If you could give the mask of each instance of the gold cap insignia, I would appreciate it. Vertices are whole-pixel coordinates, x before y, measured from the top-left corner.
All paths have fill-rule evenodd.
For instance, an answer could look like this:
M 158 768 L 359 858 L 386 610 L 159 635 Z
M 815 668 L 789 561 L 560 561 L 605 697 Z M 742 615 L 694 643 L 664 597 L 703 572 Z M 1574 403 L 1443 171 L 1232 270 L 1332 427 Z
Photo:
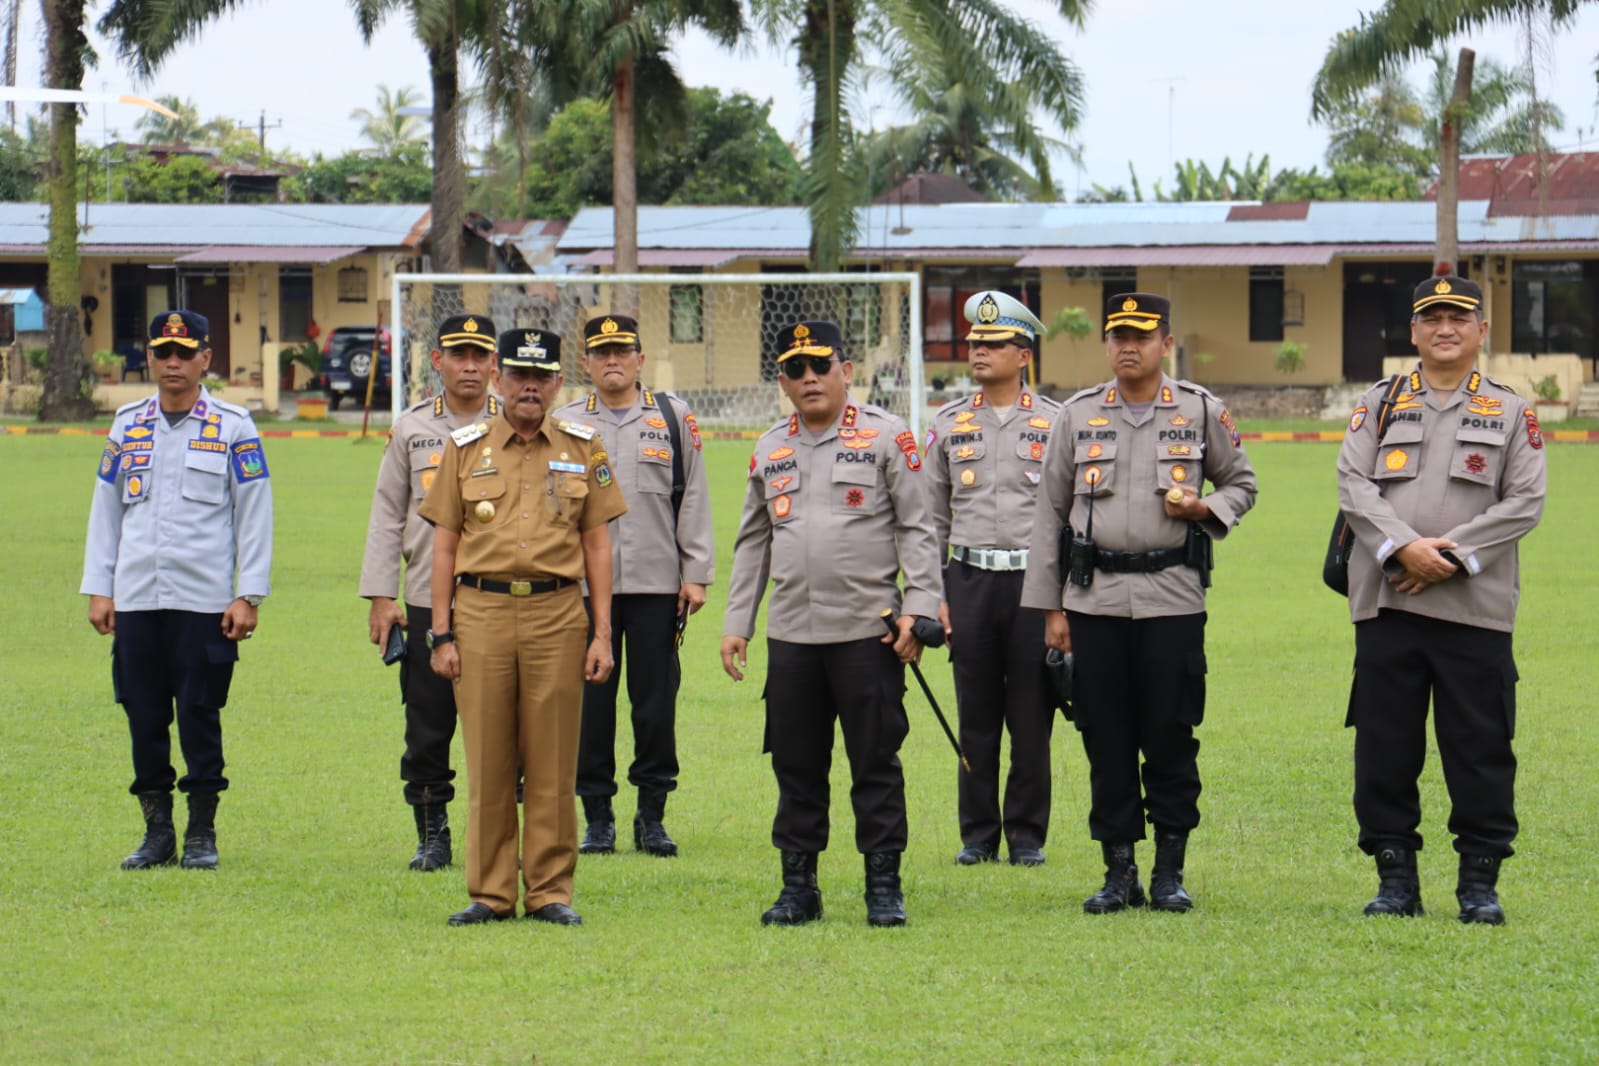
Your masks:
M 1000 316 L 998 304 L 991 295 L 984 297 L 977 309 L 977 319 L 980 323 L 989 324 L 998 320 Z
M 600 324 L 600 333 L 607 334 L 615 333 L 619 328 L 616 322 L 612 318 L 607 318 Z
M 797 340 L 802 340 L 810 336 L 810 331 L 808 327 L 803 324 L 799 324 L 794 329 L 794 338 Z
M 533 333 L 529 332 L 524 335 L 525 346 L 532 348 L 538 346 L 538 337 Z
M 1129 298 L 1122 304 L 1122 310 L 1128 312 L 1137 310 L 1138 306 L 1136 299 Z
M 468 318 L 465 322 L 462 327 L 463 332 L 471 333 L 475 333 L 479 330 L 474 318 Z
M 1438 294 L 1447 294 L 1451 292 L 1452 288 L 1446 280 L 1440 279 L 1435 286 L 1434 292 Z
M 181 327 L 184 325 L 182 316 L 175 312 L 168 316 L 166 323 L 167 327 Z

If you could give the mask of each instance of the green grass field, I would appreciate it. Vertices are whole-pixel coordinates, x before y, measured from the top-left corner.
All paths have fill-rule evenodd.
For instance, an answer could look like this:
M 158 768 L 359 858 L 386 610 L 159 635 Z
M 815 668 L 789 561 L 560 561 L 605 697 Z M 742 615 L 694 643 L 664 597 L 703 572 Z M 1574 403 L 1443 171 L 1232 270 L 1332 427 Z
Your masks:
M 688 629 L 679 729 L 682 778 L 667 815 L 683 857 L 658 861 L 628 852 L 580 863 L 577 931 L 520 922 L 457 931 L 443 919 L 466 902 L 462 869 L 422 876 L 404 870 L 415 839 L 397 775 L 403 727 L 394 678 L 365 639 L 366 605 L 354 593 L 378 445 L 335 438 L 268 441 L 277 510 L 275 591 L 240 665 L 224 717 L 232 785 L 219 813 L 221 871 L 122 873 L 116 866 L 139 838 L 123 716 L 110 697 L 108 642 L 91 632 L 79 586 L 85 516 L 101 441 L 93 437 L 0 437 L 1 585 L 7 600 L 0 622 L 0 1061 L 525 1063 L 848 1062 L 1410 1063 L 1599 1061 L 1599 936 L 1593 759 L 1599 730 L 1590 701 L 1599 559 L 1588 542 L 1598 522 L 1599 448 L 1552 445 L 1550 506 L 1525 549 L 1518 649 L 1521 840 L 1500 884 L 1510 925 L 1466 928 L 1455 921 L 1446 800 L 1434 757 L 1424 780 L 1423 920 L 1362 919 L 1376 876 L 1353 842 L 1350 735 L 1342 726 L 1353 642 L 1344 602 L 1319 585 L 1319 561 L 1334 508 L 1333 444 L 1255 444 L 1261 504 L 1221 546 L 1210 609 L 1210 685 L 1200 764 L 1207 783 L 1187 869 L 1195 912 L 1085 917 L 1079 905 L 1101 880 L 1097 848 L 1086 836 L 1086 769 L 1075 731 L 1062 724 L 1055 738 L 1056 802 L 1045 868 L 956 868 L 955 761 L 914 684 L 905 761 L 912 822 L 905 871 L 910 926 L 888 931 L 866 928 L 844 769 L 835 768 L 835 847 L 821 859 L 827 921 L 799 929 L 762 929 L 757 918 L 777 892 L 777 858 L 768 838 L 776 791 L 761 746 L 762 644 L 752 646 L 752 679 L 734 686 L 717 663 L 723 584 Z M 725 583 L 748 445 L 710 443 L 720 581 Z M 954 710 L 947 663 L 932 652 L 925 665 L 946 710 Z

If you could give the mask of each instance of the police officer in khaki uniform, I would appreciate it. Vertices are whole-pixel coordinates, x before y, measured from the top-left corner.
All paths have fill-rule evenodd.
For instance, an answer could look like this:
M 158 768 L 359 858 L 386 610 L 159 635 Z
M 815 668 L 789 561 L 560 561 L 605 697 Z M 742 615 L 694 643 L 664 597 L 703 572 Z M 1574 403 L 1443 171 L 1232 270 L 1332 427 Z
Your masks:
M 1418 777 L 1424 761 L 1429 698 L 1434 708 L 1438 749 L 1452 808 L 1449 824 L 1459 858 L 1457 898 L 1462 923 L 1502 924 L 1505 918 L 1496 893 L 1497 874 L 1519 829 L 1513 803 L 1516 759 L 1512 749 L 1517 672 L 1512 655 L 1512 632 L 1519 595 L 1518 542 L 1539 522 L 1546 490 L 1546 462 L 1536 414 L 1515 393 L 1485 376 L 1476 365 L 1488 332 L 1477 283 L 1448 275 L 1427 280 L 1415 289 L 1411 335 L 1421 359 L 1395 392 L 1383 432 L 1376 425 L 1393 378 L 1368 390 L 1355 409 L 1337 461 L 1340 504 L 1356 539 L 1349 563 L 1350 614 L 1355 625 L 1355 675 L 1346 723 L 1356 729 L 1354 805 L 1361 849 L 1375 858 L 1381 885 L 1365 914 L 1422 914 L 1415 853 L 1422 847 Z
M 498 346 L 503 406 L 499 417 L 455 430 L 419 514 L 435 526 L 430 643 L 432 668 L 455 683 L 467 765 L 469 800 L 467 884 L 473 904 L 448 918 L 452 926 L 509 919 L 514 913 L 519 859 L 526 917 L 571 926 L 581 921 L 570 905 L 577 848 L 574 790 L 582 682 L 602 682 L 612 669 L 610 618 L 611 553 L 607 523 L 626 509 L 594 427 L 547 417 L 561 384 L 559 335 L 536 328 L 501 333 Z M 519 855 L 515 796 L 518 761 L 527 780 Z M 592 638 L 584 648 L 588 623 L 578 582 L 585 579 L 593 595 Z
M 700 432 L 694 415 L 681 399 L 640 387 L 639 376 L 644 363 L 636 319 L 622 315 L 604 315 L 585 323 L 585 368 L 595 387 L 588 396 L 557 410 L 554 415 L 595 425 L 610 444 L 612 471 L 629 506 L 626 514 L 612 522 L 612 654 L 619 664 L 625 660 L 635 753 L 627 778 L 639 792 L 633 835 L 635 848 L 656 856 L 675 856 L 679 849 L 662 824 L 667 794 L 675 788 L 679 768 L 675 740 L 676 699 L 681 676 L 677 650 L 679 628 L 704 605 L 714 569 L 711 514 Z M 580 854 L 603 854 L 615 851 L 614 821 L 616 704 L 620 670 L 603 683 L 584 686 L 577 786 L 587 824 Z
M 405 632 L 405 656 L 400 660 L 399 685 L 405 712 L 405 749 L 400 765 L 405 801 L 413 808 L 418 847 L 408 866 L 413 871 L 432 871 L 450 865 L 452 853 L 447 807 L 455 794 L 449 751 L 456 727 L 455 695 L 449 682 L 432 671 L 425 636 L 431 621 L 431 561 L 433 530 L 416 512 L 440 465 L 449 432 L 498 415 L 499 403 L 493 392 L 496 334 L 492 321 L 485 316 L 457 315 L 443 321 L 430 359 L 443 384 L 443 393 L 410 406 L 395 422 L 377 475 L 358 593 L 369 601 L 369 640 L 384 650 L 394 625 Z M 404 607 L 398 601 L 403 560 L 405 574 Z
M 867 919 L 874 926 L 900 926 L 906 921 L 898 867 L 907 839 L 903 773 L 897 753 L 908 729 L 904 706 L 904 665 L 922 650 L 911 629 L 916 617 L 934 618 L 942 597 L 935 536 L 928 513 L 915 440 L 902 420 L 881 408 L 851 402 L 848 392 L 852 371 L 836 323 L 811 321 L 793 324 L 778 336 L 781 388 L 797 410 L 760 437 L 750 463 L 747 497 L 735 547 L 721 652 L 724 670 L 738 682 L 768 576 L 775 585 L 768 616 L 765 750 L 769 751 L 780 794 L 771 839 L 780 852 L 784 886 L 776 902 L 762 917 L 763 924 L 796 925 L 822 917 L 816 858 L 829 842 L 829 778 L 835 718 L 839 720 L 850 765 L 857 848 L 865 855 Z M 895 635 L 885 634 L 881 611 L 898 614 Z
M 1019 608 L 1035 502 L 1044 453 L 1061 405 L 1028 389 L 1023 378 L 1045 327 L 1025 305 L 1003 292 L 990 291 L 973 294 L 965 304 L 971 373 L 983 391 L 940 407 L 927 434 L 927 486 L 942 559 L 954 548 L 944 571 L 946 603 L 939 608 L 952 654 L 961 744 L 972 770 L 958 776 L 961 848 L 955 862 L 968 866 L 996 859 L 1002 834 L 1012 865 L 1042 866 L 1049 822 L 1051 794 L 1050 745 L 1054 704 L 1045 666 L 1043 613 Z M 1010 763 L 1002 817 L 999 793 L 1001 732 L 1010 735 Z
M 1048 449 L 1033 530 L 1022 605 L 1046 610 L 1046 640 L 1050 647 L 1075 652 L 1074 713 L 1091 769 L 1090 835 L 1101 843 L 1107 872 L 1103 888 L 1083 904 L 1087 913 L 1109 913 L 1146 902 L 1135 861 L 1135 843 L 1143 838 L 1145 817 L 1155 828 L 1155 857 L 1149 901 L 1155 909 L 1185 913 L 1193 904 L 1182 883 L 1187 837 L 1199 820 L 1198 727 L 1205 709 L 1205 589 L 1209 582 L 1209 540 L 1223 538 L 1254 503 L 1257 483 L 1231 413 L 1205 389 L 1164 375 L 1161 362 L 1172 354 L 1169 299 L 1130 292 L 1109 299 L 1105 348 L 1115 379 L 1066 400 Z

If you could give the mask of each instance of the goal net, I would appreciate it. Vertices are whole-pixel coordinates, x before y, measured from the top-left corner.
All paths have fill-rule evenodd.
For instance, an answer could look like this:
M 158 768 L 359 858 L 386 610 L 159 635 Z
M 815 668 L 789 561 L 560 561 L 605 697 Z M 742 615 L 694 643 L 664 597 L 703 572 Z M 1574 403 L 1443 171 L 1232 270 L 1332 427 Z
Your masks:
M 678 395 L 695 411 L 702 430 L 733 435 L 765 429 L 791 410 L 778 387 L 777 337 L 782 328 L 802 320 L 830 320 L 840 324 L 847 354 L 854 364 L 851 397 L 885 407 L 904 418 L 919 436 L 924 413 L 919 276 L 911 273 L 749 274 L 676 273 L 639 275 L 465 275 L 397 274 L 393 280 L 394 354 L 403 367 L 392 389 L 396 415 L 404 406 L 441 390 L 428 356 L 444 318 L 466 313 L 487 315 L 499 330 L 533 326 L 561 334 L 565 403 L 592 388 L 582 361 L 584 322 L 635 306 L 644 361 L 641 379 L 645 387 Z

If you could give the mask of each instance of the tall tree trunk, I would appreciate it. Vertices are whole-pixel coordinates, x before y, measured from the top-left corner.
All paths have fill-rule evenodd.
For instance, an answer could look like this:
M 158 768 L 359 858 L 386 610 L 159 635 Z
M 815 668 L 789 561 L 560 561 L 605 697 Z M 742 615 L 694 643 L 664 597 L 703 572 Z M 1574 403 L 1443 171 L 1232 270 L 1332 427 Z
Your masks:
M 82 350 L 76 187 L 77 181 L 77 104 L 51 104 L 51 150 L 47 173 L 50 196 L 48 255 L 48 305 L 46 311 L 47 355 L 40 412 L 41 421 L 69 421 L 93 418 L 92 372 Z M 86 0 L 45 0 L 47 87 L 71 89 L 80 88 L 89 46 L 84 30 Z
M 440 42 L 427 44 L 432 92 L 433 156 L 433 183 L 429 240 L 432 254 L 432 270 L 441 273 L 459 273 L 461 266 L 464 184 L 458 109 L 459 100 L 458 71 L 459 34 L 453 27 Z
M 1475 55 L 1471 49 L 1461 48 L 1451 99 L 1440 122 L 1439 147 L 1439 182 L 1436 202 L 1435 275 L 1452 274 L 1457 271 L 1458 249 L 1458 208 L 1461 130 L 1470 105 Z
M 613 209 L 614 231 L 613 272 L 619 274 L 638 273 L 638 195 L 637 191 L 635 69 L 633 59 L 628 59 L 617 65 L 613 77 L 612 113 L 613 135 Z M 635 318 L 639 315 L 640 297 L 637 286 L 627 285 L 616 288 L 612 301 L 612 310 Z
M 800 62 L 814 91 L 810 151 L 807 161 L 807 188 L 812 230 L 809 256 L 811 269 L 820 272 L 837 270 L 854 237 L 854 209 L 859 190 L 853 188 L 847 160 L 848 147 L 842 96 L 848 71 L 855 58 L 856 0 L 806 0 L 803 31 L 798 43 Z

